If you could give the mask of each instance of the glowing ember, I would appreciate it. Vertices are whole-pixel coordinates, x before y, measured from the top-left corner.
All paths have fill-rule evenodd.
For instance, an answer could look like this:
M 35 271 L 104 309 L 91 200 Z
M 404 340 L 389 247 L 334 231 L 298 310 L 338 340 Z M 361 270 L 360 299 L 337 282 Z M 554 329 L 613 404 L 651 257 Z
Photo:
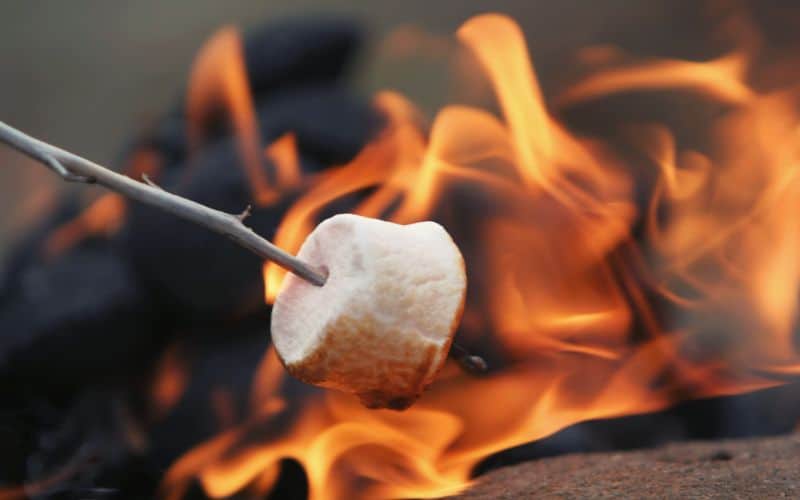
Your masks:
M 578 136 L 547 110 L 520 30 L 512 20 L 496 14 L 470 19 L 456 34 L 483 66 L 500 104 L 503 117 L 465 106 L 444 107 L 436 116 L 426 138 L 414 107 L 398 94 L 382 93 L 375 100 L 389 121 L 384 132 L 350 163 L 304 179 L 295 167 L 283 167 L 281 186 L 308 186 L 287 213 L 275 236 L 279 245 L 295 253 L 330 203 L 357 192 L 368 192 L 352 212 L 402 223 L 433 218 L 444 225 L 464 251 L 471 283 L 461 335 L 466 339 L 489 339 L 505 355 L 503 369 L 479 379 L 447 368 L 420 402 L 405 413 L 366 410 L 352 397 L 332 392 L 294 399 L 281 395 L 283 374 L 271 349 L 259 371 L 250 417 L 179 458 L 163 478 L 163 492 L 177 499 L 196 478 L 215 499 L 243 491 L 264 493 L 275 483 L 282 458 L 293 458 L 306 469 L 312 498 L 436 497 L 467 486 L 473 466 L 490 454 L 544 437 L 580 421 L 654 411 L 676 403 L 678 398 L 734 394 L 780 383 L 781 375 L 800 373 L 792 336 L 800 272 L 800 229 L 794 220 L 800 202 L 798 86 L 759 90 L 746 81 L 758 44 L 708 62 L 665 60 L 631 61 L 619 52 L 605 47 L 583 53 L 584 62 L 597 68 L 553 99 L 561 109 L 624 92 L 674 91 L 724 108 L 704 125 L 707 148 L 688 150 L 663 126 L 636 123 L 625 146 L 637 152 L 658 178 L 644 211 L 636 207 L 642 167 L 625 161 L 614 145 Z M 284 274 L 278 267 L 266 265 L 265 278 L 268 300 L 273 300 Z M 245 122 L 251 122 L 247 99 L 228 97 L 228 106 Z M 276 144 L 267 153 L 277 165 L 298 164 Z M 257 136 L 250 125 L 236 128 L 244 145 Z M 270 438 L 252 439 L 257 429 L 271 429 Z M 225 65 L 241 67 L 241 60 L 226 60 Z M 647 236 L 635 240 L 630 236 L 641 229 Z

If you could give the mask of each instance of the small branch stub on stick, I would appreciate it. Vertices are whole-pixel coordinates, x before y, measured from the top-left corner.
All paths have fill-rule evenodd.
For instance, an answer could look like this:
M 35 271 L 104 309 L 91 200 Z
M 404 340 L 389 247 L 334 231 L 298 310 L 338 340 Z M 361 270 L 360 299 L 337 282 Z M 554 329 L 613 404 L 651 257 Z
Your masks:
M 296 258 L 260 236 L 242 223 L 249 214 L 249 208 L 241 214 L 233 215 L 217 210 L 168 192 L 162 189 L 146 177 L 140 182 L 124 175 L 119 174 L 86 159 L 36 139 L 0 121 L 0 141 L 42 163 L 69 182 L 96 183 L 130 198 L 159 208 L 224 235 L 263 258 L 274 262 L 316 286 L 323 286 L 326 280 L 325 273 Z

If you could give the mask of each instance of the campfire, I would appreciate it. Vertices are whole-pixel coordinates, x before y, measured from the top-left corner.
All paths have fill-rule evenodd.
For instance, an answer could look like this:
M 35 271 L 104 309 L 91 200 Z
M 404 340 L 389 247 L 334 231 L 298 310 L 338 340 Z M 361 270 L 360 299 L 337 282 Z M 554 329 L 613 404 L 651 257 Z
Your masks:
M 246 36 L 233 28 L 222 28 L 200 49 L 189 78 L 184 103 L 134 142 L 123 172 L 138 183 L 241 218 L 253 231 L 294 256 L 317 224 L 335 214 L 350 213 L 405 225 L 431 220 L 443 225 L 463 254 L 468 282 L 464 312 L 448 362 L 418 401 L 403 411 L 366 408 L 352 394 L 313 387 L 289 376 L 270 341 L 270 312 L 287 274 L 286 265 L 252 255 L 224 237 L 117 192 L 105 191 L 88 206 L 78 208 L 70 196 L 17 246 L 0 281 L 0 356 L 9 411 L 4 425 L 24 430 L 8 456 L 0 499 L 79 491 L 94 496 L 137 493 L 168 498 L 433 498 L 460 493 L 487 469 L 544 455 L 648 445 L 676 439 L 730 437 L 790 430 L 799 414 L 785 409 L 779 423 L 758 422 L 744 430 L 730 426 L 737 404 L 778 406 L 790 396 L 774 392 L 800 375 L 796 336 L 800 240 L 795 214 L 800 198 L 800 117 L 795 55 L 771 42 L 745 10 L 730 9 L 717 20 L 727 48 L 707 61 L 646 57 L 608 46 L 586 47 L 577 54 L 556 93 L 543 94 L 523 32 L 512 18 L 496 13 L 468 18 L 450 40 L 411 30 L 396 31 L 385 45 L 395 50 L 437 50 L 458 61 L 468 93 L 492 96 L 490 105 L 451 104 L 429 116 L 398 91 L 385 90 L 364 101 L 339 78 L 355 47 L 353 31 L 333 21 L 312 36 L 294 26 L 284 29 L 293 45 L 282 45 L 273 27 Z M 758 391 L 763 400 L 745 404 L 732 396 Z M 486 360 L 488 371 L 470 370 L 469 359 Z

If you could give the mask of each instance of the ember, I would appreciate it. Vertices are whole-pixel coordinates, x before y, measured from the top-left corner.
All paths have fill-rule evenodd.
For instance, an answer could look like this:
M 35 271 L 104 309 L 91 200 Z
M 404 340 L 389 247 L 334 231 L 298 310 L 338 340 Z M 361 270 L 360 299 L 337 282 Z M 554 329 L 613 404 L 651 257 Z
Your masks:
M 357 30 L 347 22 L 323 21 L 314 30 L 279 24 L 244 39 L 234 28 L 224 28 L 199 52 L 183 106 L 137 142 L 127 171 L 147 174 L 168 191 L 233 214 L 254 203 L 250 226 L 293 254 L 317 224 L 334 213 L 347 212 L 404 224 L 431 219 L 445 227 L 464 254 L 470 285 L 458 341 L 490 360 L 490 373 L 477 377 L 449 362 L 419 402 L 404 412 L 366 409 L 351 395 L 309 387 L 286 375 L 268 338 L 269 312 L 286 272 L 272 262 L 263 263 L 215 234 L 111 194 L 80 210 L 67 203 L 18 247 L 0 289 L 1 368 L 8 375 L 11 403 L 33 413 L 30 441 L 18 445 L 28 465 L 3 477 L 18 497 L 23 482 L 41 489 L 80 491 L 84 484 L 128 492 L 124 477 L 142 478 L 133 489 L 166 498 L 252 496 L 328 498 L 432 498 L 464 491 L 477 472 L 533 457 L 570 451 L 651 445 L 667 440 L 789 431 L 798 420 L 796 389 L 785 385 L 800 375 L 796 330 L 800 235 L 794 216 L 800 198 L 796 56 L 771 44 L 744 10 L 730 9 L 719 14 L 727 52 L 708 59 L 640 58 L 608 45 L 582 49 L 566 83 L 553 92 L 542 91 L 521 28 L 505 14 L 484 14 L 469 19 L 457 30 L 452 44 L 408 28 L 387 44 L 396 48 L 436 46 L 438 55 L 458 58 L 468 86 L 491 89 L 497 109 L 461 104 L 442 107 L 427 125 L 424 113 L 397 91 L 381 91 L 368 104 L 350 93 L 339 77 L 358 42 Z M 788 405 L 774 422 L 732 423 L 746 408 Z

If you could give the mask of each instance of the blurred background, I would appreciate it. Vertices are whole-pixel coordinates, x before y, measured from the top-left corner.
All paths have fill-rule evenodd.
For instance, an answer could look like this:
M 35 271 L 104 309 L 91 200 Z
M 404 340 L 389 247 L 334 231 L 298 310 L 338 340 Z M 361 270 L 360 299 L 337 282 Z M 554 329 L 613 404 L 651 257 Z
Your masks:
M 146 0 L 124 5 L 99 1 L 79 1 L 67 3 L 36 1 L 4 4 L 0 18 L 0 118 L 7 123 L 105 165 L 117 167 L 121 148 L 130 138 L 152 123 L 174 102 L 185 85 L 194 56 L 203 42 L 222 26 L 232 24 L 245 29 L 282 18 L 327 15 L 343 16 L 359 21 L 369 37 L 352 73 L 353 83 L 365 96 L 384 88 L 398 89 L 429 112 L 453 99 L 458 89 L 437 54 L 417 53 L 402 61 L 381 54 L 379 42 L 399 27 L 410 26 L 448 38 L 469 16 L 486 11 L 507 12 L 522 25 L 545 87 L 580 46 L 612 42 L 644 54 L 684 52 L 707 20 L 694 1 L 640 0 L 564 0 L 556 3 L 545 0 L 511 0 L 479 2 L 408 0 L 387 5 L 345 0 L 326 2 L 310 0 L 232 1 L 222 3 L 208 0 L 166 2 Z M 0 156 L 0 258 L 6 250 L 5 242 L 44 208 L 49 190 L 70 188 L 39 168 L 31 168 L 25 159 L 2 148 Z

